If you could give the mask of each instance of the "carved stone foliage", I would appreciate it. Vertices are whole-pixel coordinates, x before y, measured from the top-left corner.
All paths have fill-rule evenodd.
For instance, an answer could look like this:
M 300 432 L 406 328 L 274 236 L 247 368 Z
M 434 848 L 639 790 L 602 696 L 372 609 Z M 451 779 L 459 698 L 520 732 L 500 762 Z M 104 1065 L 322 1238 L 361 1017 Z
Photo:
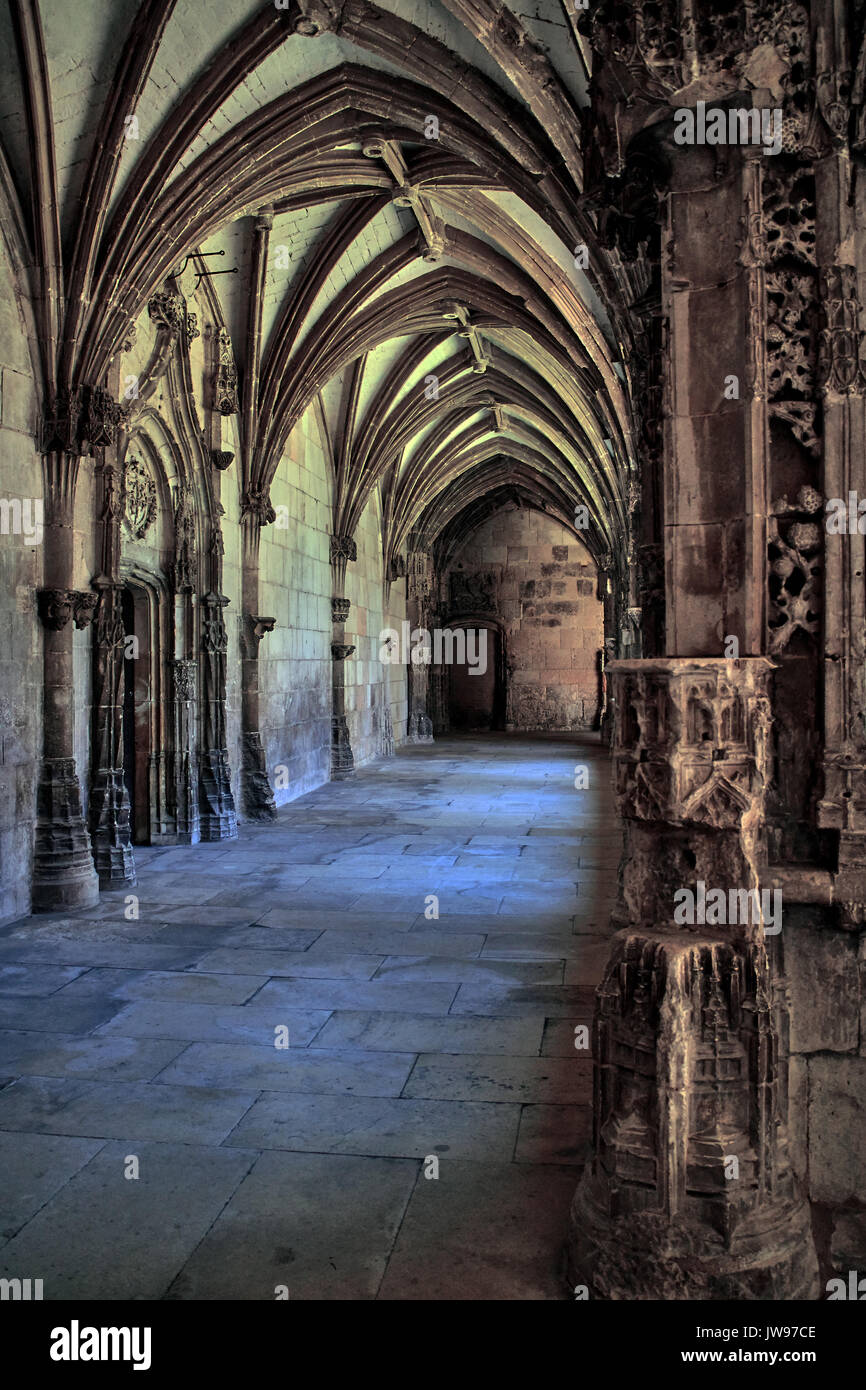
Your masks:
M 618 718 L 613 749 L 615 789 L 620 815 L 631 819 L 722 828 L 738 827 L 762 796 L 768 770 L 769 707 L 767 684 L 772 664 L 762 657 L 738 661 L 715 658 L 673 659 L 613 662 L 607 669 L 612 682 Z
M 124 524 L 135 539 L 144 539 L 158 513 L 158 498 L 156 484 L 147 465 L 140 461 L 131 458 L 126 461 L 123 474 L 122 495 Z
M 332 657 L 335 661 L 340 662 L 344 661 L 354 653 L 355 649 L 354 645 L 341 644 L 331 642 L 331 651 Z
M 787 424 L 800 444 L 816 459 L 821 450 L 819 411 L 815 401 L 816 319 L 818 280 L 815 253 L 815 187 L 812 173 L 788 162 L 762 162 L 762 205 L 759 235 L 765 248 L 767 391 L 770 415 Z
M 813 488 L 802 487 L 794 505 L 789 505 L 787 498 L 778 499 L 773 505 L 774 514 L 769 518 L 768 549 L 769 592 L 770 602 L 768 614 L 769 649 L 773 654 L 786 650 L 797 632 L 809 639 L 812 646 L 820 631 L 824 530 L 821 524 L 822 498 Z
M 217 365 L 215 383 L 215 407 L 221 415 L 231 415 L 239 410 L 238 391 L 238 374 L 234 359 L 230 335 L 225 327 L 220 327 L 217 336 Z
M 198 326 L 198 319 L 196 314 L 191 312 L 185 314 L 185 328 L 187 343 L 190 344 L 201 335 Z
M 161 329 L 176 333 L 186 328 L 186 318 L 185 303 L 182 296 L 167 290 L 163 290 L 152 296 L 148 303 L 148 310 L 151 320 Z
M 234 458 L 234 453 L 230 451 L 217 449 L 212 449 L 210 453 L 211 461 L 214 467 L 220 471 L 225 471 L 231 464 Z
M 351 601 L 344 597 L 334 595 L 331 599 L 331 615 L 333 623 L 344 624 L 348 618 L 351 606 Z
M 60 588 L 46 588 L 38 591 L 38 609 L 41 620 L 46 628 L 55 631 L 61 631 L 72 619 L 77 629 L 84 629 L 91 623 L 99 600 L 98 594 L 90 591 L 78 591 Z

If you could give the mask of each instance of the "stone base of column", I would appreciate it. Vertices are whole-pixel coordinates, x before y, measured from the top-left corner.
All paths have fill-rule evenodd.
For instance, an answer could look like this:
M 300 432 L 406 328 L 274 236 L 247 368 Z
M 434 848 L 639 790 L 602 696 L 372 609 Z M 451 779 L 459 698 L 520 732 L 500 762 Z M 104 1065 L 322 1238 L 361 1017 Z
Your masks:
M 211 749 L 200 756 L 200 792 L 199 805 L 201 840 L 209 842 L 237 837 L 236 811 L 231 789 L 227 749 Z
M 409 718 L 407 738 L 408 742 L 415 744 L 429 744 L 434 742 L 432 722 L 427 714 L 422 711 L 413 713 Z
M 110 888 L 125 884 L 133 885 L 137 883 L 130 827 L 130 804 L 122 768 L 99 771 L 94 776 L 91 791 L 90 817 L 93 858 L 101 888 Z
M 808 1210 L 791 1171 L 787 1145 L 787 1005 L 785 981 L 772 977 L 763 940 L 742 944 L 703 933 L 650 934 L 624 931 L 615 938 L 610 963 L 598 992 L 594 1028 L 594 1150 L 571 1208 L 567 1270 L 570 1286 L 585 1285 L 591 1296 L 607 1300 L 812 1300 L 818 1296 L 818 1269 Z
M 249 731 L 242 736 L 242 779 L 244 810 L 248 819 L 262 822 L 276 819 L 277 812 L 273 794 L 267 778 L 263 745 L 259 731 Z
M 331 780 L 344 780 L 355 775 L 354 757 L 352 752 L 347 722 L 345 716 L 335 714 L 331 721 Z
M 74 758 L 43 761 L 37 792 L 37 805 L 32 892 L 32 911 L 39 912 L 95 907 L 99 898 L 99 880 L 95 871 L 89 838 L 82 814 L 81 793 Z

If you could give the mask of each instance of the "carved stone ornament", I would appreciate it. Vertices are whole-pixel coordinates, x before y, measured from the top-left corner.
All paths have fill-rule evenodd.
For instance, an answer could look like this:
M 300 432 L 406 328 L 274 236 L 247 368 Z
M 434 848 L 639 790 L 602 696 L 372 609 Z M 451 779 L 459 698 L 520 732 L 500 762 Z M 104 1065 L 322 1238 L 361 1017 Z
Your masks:
M 357 544 L 351 536 L 332 536 L 330 542 L 330 558 L 332 563 L 339 559 L 343 559 L 353 562 L 357 560 Z
M 271 503 L 269 493 L 266 488 L 251 488 L 243 494 L 241 500 L 241 519 L 251 515 L 262 525 L 272 524 L 276 519 L 276 512 Z
M 123 476 L 123 519 L 127 528 L 135 539 L 143 539 L 149 530 L 157 514 L 158 505 L 156 484 L 145 464 L 135 459 L 129 459 L 126 463 Z
M 210 452 L 211 461 L 214 467 L 220 471 L 225 471 L 231 464 L 234 458 L 234 453 L 230 451 L 218 449 L 212 449 Z
M 118 426 L 124 417 L 123 408 L 102 388 L 82 387 L 73 392 L 61 391 L 52 398 L 41 420 L 39 436 L 39 451 L 43 454 L 57 452 L 75 455 L 91 455 L 95 449 L 107 447 L 114 443 Z
M 331 651 L 333 659 L 337 661 L 343 661 L 352 655 L 355 651 L 355 646 L 336 643 L 331 643 Z
M 148 302 L 148 311 L 151 319 L 161 329 L 177 333 L 186 328 L 186 317 L 184 300 L 180 295 L 167 290 L 163 290 L 155 294 Z
M 722 828 L 739 826 L 762 794 L 768 772 L 769 708 L 767 685 L 773 664 L 767 659 L 682 658 L 647 661 L 619 661 L 609 668 L 618 711 L 617 736 L 613 750 L 615 791 L 620 815 L 631 819 Z
M 196 688 L 197 666 L 195 661 L 187 659 L 179 659 L 172 662 L 172 673 L 174 697 L 176 701 L 184 703 L 194 701 L 196 697 Z
M 351 601 L 344 597 L 333 596 L 331 599 L 331 611 L 332 621 L 336 623 L 345 623 L 348 618 L 351 606 Z
M 78 591 L 60 588 L 45 588 L 38 591 L 38 609 L 40 618 L 44 626 L 53 631 L 62 630 L 73 619 L 77 628 L 84 629 L 92 622 L 100 596 L 92 591 Z
M 215 407 L 221 415 L 231 415 L 239 410 L 238 391 L 238 374 L 234 359 L 230 335 L 225 327 L 220 327 L 217 337 L 217 367 L 215 385 Z

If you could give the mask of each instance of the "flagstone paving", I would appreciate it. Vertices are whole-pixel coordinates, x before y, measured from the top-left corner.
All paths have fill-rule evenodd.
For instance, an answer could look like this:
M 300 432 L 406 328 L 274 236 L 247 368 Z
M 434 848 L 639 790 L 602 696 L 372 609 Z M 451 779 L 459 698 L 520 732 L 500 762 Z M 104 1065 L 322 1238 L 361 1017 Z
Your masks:
M 242 825 L 236 842 L 136 849 L 138 885 L 102 895 L 95 911 L 23 919 L 0 930 L 0 1278 L 43 1278 L 45 1299 L 563 1299 L 560 1258 L 570 1202 L 590 1138 L 591 1067 L 588 1052 L 575 1049 L 575 1029 L 591 1020 L 593 992 L 603 972 L 620 845 L 606 756 L 593 738 L 542 735 L 453 738 L 406 750 L 282 807 L 272 825 Z M 573 787 L 577 762 L 590 767 L 588 789 Z

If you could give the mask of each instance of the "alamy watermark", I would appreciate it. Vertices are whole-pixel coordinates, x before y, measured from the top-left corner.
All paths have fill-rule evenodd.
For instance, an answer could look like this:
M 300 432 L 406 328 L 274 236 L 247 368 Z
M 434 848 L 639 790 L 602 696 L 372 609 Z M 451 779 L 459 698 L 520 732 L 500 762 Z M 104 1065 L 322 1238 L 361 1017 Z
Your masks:
M 732 888 L 728 890 L 720 888 L 708 888 L 701 879 L 694 889 L 684 888 L 675 891 L 673 920 L 676 925 L 762 925 L 765 935 L 777 935 L 782 929 L 782 890 Z
M 379 656 L 383 664 L 411 665 L 467 665 L 469 675 L 484 675 L 487 669 L 487 628 L 436 628 L 431 631 L 425 628 L 412 628 L 409 621 L 403 620 L 400 632 L 393 628 L 383 629 L 379 635 Z
M 41 545 L 43 538 L 43 499 L 23 498 L 0 498 L 0 534 L 5 535 L 13 534 L 23 536 L 27 544 Z
M 782 147 L 783 116 L 781 108 L 735 108 L 707 107 L 707 102 L 698 100 L 694 111 L 689 108 L 678 108 L 674 113 L 674 142 L 681 145 L 761 145 L 765 154 L 780 154 Z

